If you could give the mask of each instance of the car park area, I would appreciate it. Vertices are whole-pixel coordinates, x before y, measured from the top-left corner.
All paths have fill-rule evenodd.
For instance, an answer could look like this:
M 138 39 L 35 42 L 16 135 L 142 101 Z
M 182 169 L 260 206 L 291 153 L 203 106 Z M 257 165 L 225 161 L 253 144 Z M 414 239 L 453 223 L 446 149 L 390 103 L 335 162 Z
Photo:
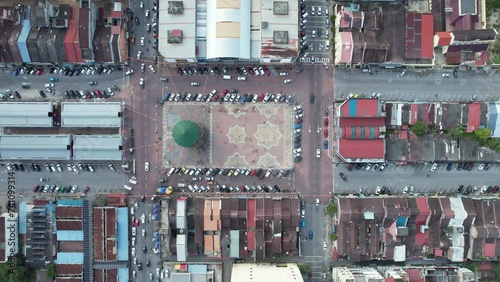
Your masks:
M 325 1 L 307 1 L 301 0 L 300 33 L 300 38 L 301 46 L 300 61 L 306 63 L 319 63 L 330 64 L 331 47 L 330 45 L 330 25 L 331 27 L 330 19 L 329 2 Z

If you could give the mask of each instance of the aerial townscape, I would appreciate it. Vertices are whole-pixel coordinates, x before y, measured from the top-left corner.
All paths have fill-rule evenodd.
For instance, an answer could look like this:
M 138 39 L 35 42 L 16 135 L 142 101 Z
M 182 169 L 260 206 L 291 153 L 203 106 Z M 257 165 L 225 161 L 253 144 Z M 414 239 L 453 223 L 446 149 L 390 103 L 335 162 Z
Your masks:
M 500 282 L 500 12 L 500 0 L 11 0 L 0 0 L 0 282 Z

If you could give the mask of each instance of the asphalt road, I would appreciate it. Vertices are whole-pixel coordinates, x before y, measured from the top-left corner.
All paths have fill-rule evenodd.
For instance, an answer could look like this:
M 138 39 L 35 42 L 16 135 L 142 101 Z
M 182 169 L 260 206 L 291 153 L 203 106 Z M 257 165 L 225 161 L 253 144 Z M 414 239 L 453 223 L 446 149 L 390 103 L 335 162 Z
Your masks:
M 335 70 L 335 98 L 341 100 L 347 97 L 351 93 L 367 94 L 371 95 L 374 92 L 381 93 L 381 99 L 389 101 L 439 101 L 448 102 L 469 101 L 473 95 L 477 96 L 477 101 L 498 101 L 498 89 L 500 89 L 500 76 L 495 73 L 487 74 L 470 71 L 458 71 L 458 78 L 442 78 L 443 73 L 452 74 L 451 70 L 415 70 L 409 69 L 404 77 L 398 77 L 399 70 L 378 70 L 378 74 L 370 75 L 359 70 Z
M 326 1 L 305 1 L 306 9 L 305 9 L 308 14 L 306 18 L 307 22 L 305 25 L 306 39 L 310 48 L 307 50 L 308 56 L 301 58 L 301 62 L 311 62 L 313 56 L 315 58 L 315 62 L 330 63 L 330 53 L 328 49 L 324 49 L 329 39 L 327 35 L 326 20 L 328 17 L 325 13 L 325 9 L 327 8 L 329 3 Z M 318 15 L 318 7 L 321 7 L 321 15 Z M 312 14 L 312 7 L 316 8 L 315 9 L 315 15 Z M 316 32 L 313 38 L 313 30 Z
M 391 190 L 392 194 L 401 194 L 405 186 L 413 185 L 416 194 L 431 194 L 433 193 L 454 194 L 459 185 L 469 186 L 469 185 L 481 187 L 488 186 L 500 185 L 500 166 L 496 164 L 490 165 L 489 171 L 479 171 L 476 166 L 472 171 L 463 170 L 459 171 L 455 169 L 446 172 L 446 164 L 441 164 L 435 172 L 430 172 L 431 164 L 405 165 L 405 166 L 389 164 L 383 172 L 364 171 L 358 170 L 347 171 L 347 166 L 343 164 L 339 164 L 335 169 L 336 176 L 342 171 L 347 177 L 349 181 L 336 180 L 334 190 L 335 194 L 357 194 L 361 192 L 366 195 L 374 194 L 376 190 L 376 186 L 388 186 Z
M 327 241 L 325 236 L 327 232 L 325 222 L 322 220 L 318 220 L 325 218 L 324 205 L 317 206 L 314 204 L 307 204 L 305 208 L 306 211 L 305 216 L 305 228 L 301 229 L 301 233 L 300 244 L 302 252 L 301 256 L 303 261 L 301 262 L 311 266 L 312 278 L 315 281 L 321 281 L 322 273 L 328 270 L 328 256 L 323 248 L 323 244 Z M 312 239 L 310 239 L 309 233 L 312 232 Z
M 153 27 L 150 32 L 147 32 L 147 24 L 153 25 L 152 19 L 154 15 L 152 11 L 153 5 L 153 1 L 149 1 L 129 1 L 129 7 L 134 13 L 134 17 L 139 18 L 139 25 L 133 25 L 131 36 L 135 36 L 135 44 L 131 46 L 131 57 L 136 59 L 137 55 L 137 51 L 141 50 L 143 58 L 152 58 L 156 53 L 156 49 L 154 49 L 152 45 L 153 39 Z M 145 46 L 141 46 L 141 37 L 144 37 L 145 41 Z M 147 19 L 145 15 L 146 10 L 149 10 L 149 16 Z M 142 10 L 140 7 L 140 2 L 144 2 L 144 7 Z
M 150 217 L 152 213 L 152 204 L 150 201 L 146 202 L 135 201 L 131 206 L 135 206 L 135 202 L 137 202 L 138 207 L 134 208 L 134 213 L 135 219 L 138 219 L 140 223 L 136 228 L 135 245 L 130 246 L 135 249 L 137 261 L 142 263 L 142 270 L 138 271 L 137 265 L 134 265 L 132 260 L 131 266 L 131 270 L 135 270 L 137 274 L 137 278 L 131 280 L 136 281 L 149 281 L 149 273 L 153 273 L 156 280 L 156 268 L 161 268 L 161 260 L 159 254 L 154 254 L 152 250 L 153 244 L 152 240 L 154 231 L 154 221 L 150 220 Z M 145 222 L 143 225 L 141 218 L 144 214 Z M 148 259 L 150 262 L 150 267 L 145 266 Z M 131 221 L 130 225 L 135 227 L 135 222 Z M 146 253 L 143 252 L 144 245 L 146 248 Z M 142 233 L 145 229 L 145 235 L 143 238 Z

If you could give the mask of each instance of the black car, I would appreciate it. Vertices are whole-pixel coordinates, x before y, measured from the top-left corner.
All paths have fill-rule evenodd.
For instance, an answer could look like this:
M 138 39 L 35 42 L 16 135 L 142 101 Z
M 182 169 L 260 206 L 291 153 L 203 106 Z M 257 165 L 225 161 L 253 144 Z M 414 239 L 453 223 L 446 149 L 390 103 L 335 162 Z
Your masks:
M 24 166 L 21 164 L 19 164 L 19 167 L 20 171 L 25 171 Z
M 301 147 L 301 143 L 299 142 L 295 143 L 294 144 L 294 149 L 297 149 Z
M 142 249 L 143 253 L 147 253 L 147 246 L 145 245 L 144 244 Z
M 283 177 L 288 177 L 289 173 L 290 175 L 290 170 L 286 170 L 285 172 L 284 170 Z
M 457 166 L 457 170 L 459 170 L 459 172 L 462 168 L 463 164 L 461 163 L 460 162 Z
M 142 269 L 142 262 L 138 262 L 137 267 L 138 265 L 138 270 L 141 271 Z
M 464 185 L 460 185 L 457 190 L 457 193 L 462 193 L 463 189 L 464 189 Z
M 294 161 L 295 163 L 300 162 L 302 159 L 302 157 L 300 156 L 296 157 L 295 156 Z
M 310 95 L 310 102 L 311 104 L 315 102 L 315 95 L 311 94 Z
M 43 90 L 40 90 L 39 93 L 42 98 L 46 98 L 46 95 Z
M 448 163 L 446 170 L 449 171 L 452 169 L 452 163 Z
M 484 169 L 485 170 L 489 170 L 489 163 L 485 163 L 484 166 L 483 170 Z
M 146 265 L 148 268 L 150 265 L 150 260 L 147 260 Z
M 19 99 L 21 99 L 21 96 L 18 91 L 14 91 L 15 96 Z
M 71 95 L 69 91 L 65 91 L 65 93 L 64 93 L 66 98 L 69 99 L 71 99 Z
M 342 179 L 343 181 L 347 182 L 347 178 L 344 173 L 340 173 L 339 175 Z
M 255 176 L 260 177 L 260 175 L 264 172 L 263 169 L 258 169 L 257 174 L 256 172 Z
M 140 25 L 139 19 L 136 17 L 135 19 L 135 23 L 136 25 Z

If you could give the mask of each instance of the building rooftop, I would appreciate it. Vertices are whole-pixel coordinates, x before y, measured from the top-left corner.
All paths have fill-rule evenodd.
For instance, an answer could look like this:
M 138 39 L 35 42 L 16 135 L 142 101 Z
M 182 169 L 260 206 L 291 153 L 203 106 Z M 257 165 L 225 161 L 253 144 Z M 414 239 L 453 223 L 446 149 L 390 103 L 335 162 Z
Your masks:
M 304 281 L 302 276 L 297 265 L 292 263 L 277 264 L 263 263 L 256 264 L 236 263 L 232 264 L 231 278 L 231 282 L 241 282 L 264 281 L 270 280 L 276 282 L 302 282 Z
M 121 119 L 122 113 L 121 104 L 118 102 L 92 103 L 63 102 L 61 108 L 61 126 L 66 127 L 121 127 L 122 124 Z
M 434 29 L 433 31 L 434 18 L 432 14 L 425 14 L 414 12 L 406 12 L 406 41 L 405 39 L 406 48 L 405 55 L 406 59 L 432 59 L 434 56 L 433 43 Z
M 52 114 L 53 110 L 53 106 L 52 102 L 35 102 L 13 103 L 8 102 L 4 103 L 0 103 L 0 126 L 5 127 L 53 127 L 53 119 Z
M 122 160 L 122 140 L 121 135 L 75 135 L 73 138 L 73 159 L 78 160 Z
M 0 159 L 40 160 L 64 160 L 70 159 L 71 153 L 70 149 L 71 141 L 71 135 L 0 135 Z
M 196 1 L 159 1 L 159 14 L 158 29 L 159 33 L 158 44 L 158 51 L 167 59 L 171 58 L 186 59 L 194 59 L 198 54 L 196 46 L 197 29 L 196 24 Z M 173 30 L 182 30 L 182 43 L 168 43 L 168 31 Z M 206 35 L 206 27 L 203 31 Z

